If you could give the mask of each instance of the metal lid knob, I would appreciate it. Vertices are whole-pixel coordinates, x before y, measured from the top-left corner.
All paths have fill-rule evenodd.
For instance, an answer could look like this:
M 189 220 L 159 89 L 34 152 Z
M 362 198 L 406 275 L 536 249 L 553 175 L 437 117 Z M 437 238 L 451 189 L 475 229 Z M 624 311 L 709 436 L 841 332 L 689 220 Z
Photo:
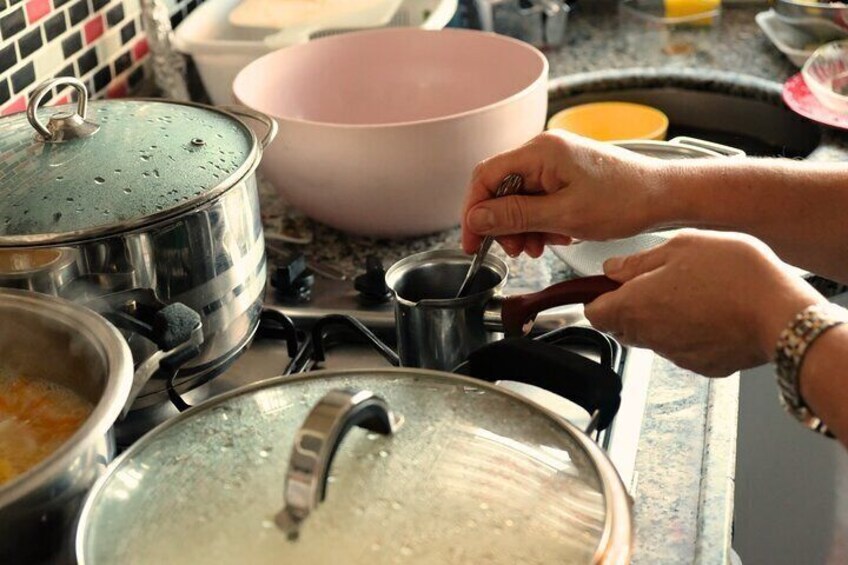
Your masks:
M 76 78 L 68 77 L 62 77 L 46 81 L 40 85 L 33 91 L 27 109 L 27 118 L 44 142 L 57 143 L 73 139 L 89 137 L 98 131 L 100 126 L 93 122 L 86 120 L 88 93 L 84 84 Z M 63 85 L 69 85 L 75 88 L 78 93 L 77 111 L 73 113 L 57 112 L 51 116 L 46 127 L 39 119 L 36 112 L 43 98 L 51 89 Z

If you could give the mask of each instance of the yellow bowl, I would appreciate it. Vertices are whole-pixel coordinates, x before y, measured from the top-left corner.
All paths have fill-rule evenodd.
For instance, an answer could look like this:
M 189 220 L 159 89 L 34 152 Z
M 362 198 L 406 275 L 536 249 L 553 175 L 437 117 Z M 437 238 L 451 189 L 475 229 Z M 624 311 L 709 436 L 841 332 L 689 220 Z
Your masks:
M 547 129 L 561 129 L 600 141 L 620 141 L 640 139 L 651 140 L 665 140 L 669 121 L 664 113 L 652 107 L 626 102 L 599 102 L 575 106 L 558 112 L 548 120 Z

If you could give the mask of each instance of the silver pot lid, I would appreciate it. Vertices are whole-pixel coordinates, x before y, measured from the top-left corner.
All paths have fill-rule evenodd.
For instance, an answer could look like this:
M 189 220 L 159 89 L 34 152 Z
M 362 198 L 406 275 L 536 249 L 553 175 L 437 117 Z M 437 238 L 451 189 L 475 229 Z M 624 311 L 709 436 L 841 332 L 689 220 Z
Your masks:
M 630 507 L 621 481 L 600 448 L 570 424 L 506 389 L 455 375 L 410 369 L 377 370 L 315 373 L 269 380 L 211 401 L 184 414 L 151 432 L 118 459 L 89 495 L 82 513 L 76 541 L 77 557 L 82 564 L 191 562 L 254 563 L 618 563 L 630 553 Z M 363 399 L 371 393 L 350 391 L 372 391 L 389 406 L 381 425 L 396 424 L 394 433 L 383 435 L 352 427 L 333 456 L 330 428 L 341 430 L 354 408 L 337 417 L 343 399 Z M 328 456 L 332 460 L 324 501 L 309 511 L 309 499 L 320 500 L 324 483 L 310 483 L 313 470 L 323 466 Z
M 213 107 L 159 100 L 113 100 L 88 103 L 85 86 L 74 78 L 49 80 L 34 92 L 27 112 L 3 118 L 0 125 L 0 246 L 52 243 L 85 239 L 130 229 L 169 217 L 214 197 L 236 183 L 257 165 L 260 154 L 254 134 L 238 117 Z M 37 108 L 42 98 L 51 88 L 67 83 L 77 88 L 78 104 L 53 108 Z

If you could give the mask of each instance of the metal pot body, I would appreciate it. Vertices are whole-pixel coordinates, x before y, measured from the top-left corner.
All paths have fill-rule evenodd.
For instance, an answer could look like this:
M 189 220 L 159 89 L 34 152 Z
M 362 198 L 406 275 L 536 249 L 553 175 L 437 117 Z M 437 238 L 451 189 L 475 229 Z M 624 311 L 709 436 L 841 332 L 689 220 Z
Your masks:
M 386 273 L 387 286 L 395 293 L 395 312 L 398 352 L 402 366 L 444 370 L 451 370 L 464 361 L 471 352 L 498 338 L 498 334 L 488 331 L 484 322 L 486 310 L 505 285 L 508 274 L 508 266 L 495 256 L 487 256 L 470 292 L 460 300 L 454 297 L 468 269 L 469 258 L 460 252 L 453 250 L 437 250 L 414 255 L 395 263 Z
M 0 273 L 0 286 L 22 288 L 53 294 L 83 304 L 102 304 L 110 295 L 133 289 L 151 290 L 165 304 L 180 302 L 199 313 L 202 321 L 204 338 L 200 354 L 181 369 L 177 384 L 185 390 L 223 365 L 246 345 L 258 324 L 266 281 L 265 253 L 255 172 L 251 173 L 220 196 L 195 209 L 148 227 L 89 241 L 34 248 L 0 248 L 0 268 L 6 267 L 6 272 Z M 145 388 L 134 405 L 138 408 L 156 403 L 167 397 L 162 382 L 154 379 Z M 150 353 L 140 341 L 130 339 L 137 362 Z M 15 270 L 15 264 L 27 267 Z M 28 261 L 33 256 L 42 258 Z
M 63 300 L 27 292 L 0 290 L 0 370 L 5 373 L 30 375 L 53 381 L 71 389 L 94 405 L 94 409 L 82 427 L 54 453 L 23 474 L 0 486 L 0 563 L 65 562 L 70 557 L 68 541 L 81 503 L 86 493 L 113 457 L 115 450 L 111 429 L 129 393 L 132 379 L 132 361 L 128 347 L 118 331 L 95 313 Z

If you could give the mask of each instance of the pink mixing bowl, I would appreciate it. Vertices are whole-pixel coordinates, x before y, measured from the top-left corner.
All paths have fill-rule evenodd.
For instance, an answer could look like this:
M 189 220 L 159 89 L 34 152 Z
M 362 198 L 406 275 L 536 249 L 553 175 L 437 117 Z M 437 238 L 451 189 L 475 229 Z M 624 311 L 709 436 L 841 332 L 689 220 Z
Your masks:
M 503 36 L 467 30 L 428 31 L 410 28 L 394 28 L 343 34 L 276 51 L 251 63 L 237 75 L 233 88 L 238 102 L 277 118 L 281 133 L 265 152 L 261 170 L 290 204 L 317 220 L 351 233 L 391 237 L 419 235 L 456 226 L 460 220 L 461 204 L 474 166 L 481 160 L 524 143 L 544 129 L 547 105 L 547 59 L 531 45 Z

